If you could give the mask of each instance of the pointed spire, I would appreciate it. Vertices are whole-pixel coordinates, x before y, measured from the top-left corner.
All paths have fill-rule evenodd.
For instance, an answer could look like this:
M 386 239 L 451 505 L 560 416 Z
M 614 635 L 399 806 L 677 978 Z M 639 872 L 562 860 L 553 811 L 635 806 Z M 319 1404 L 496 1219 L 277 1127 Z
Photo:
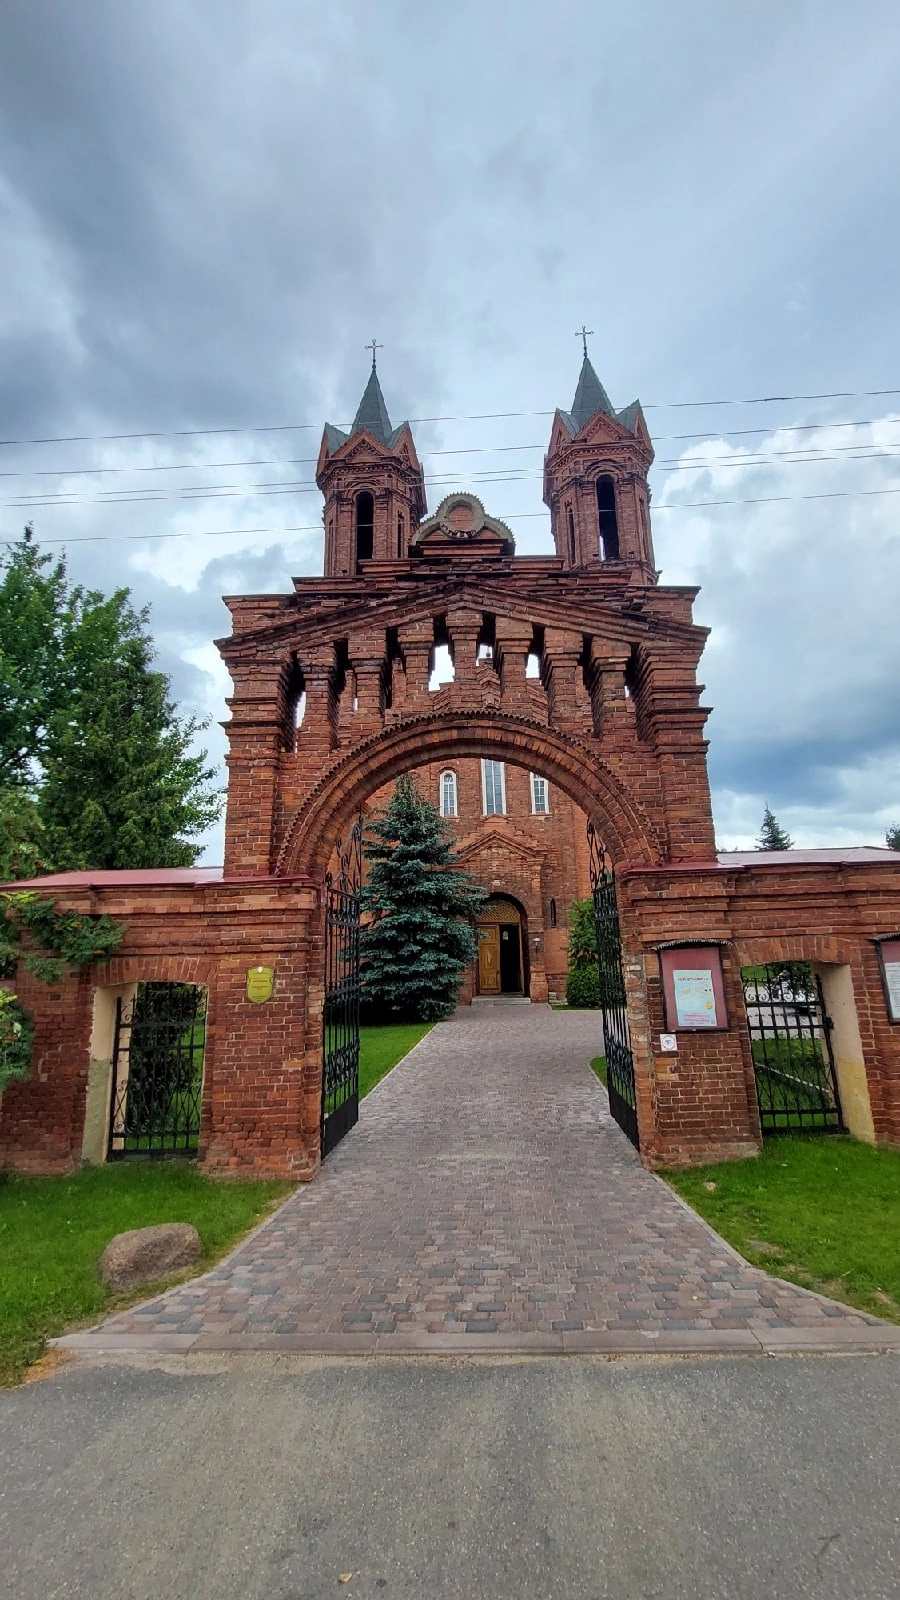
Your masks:
M 602 411 L 611 417 L 615 417 L 615 411 L 590 361 L 585 348 L 583 361 L 575 397 L 569 414 L 577 434 L 593 416 Z
M 371 373 L 351 428 L 351 435 L 363 428 L 384 444 L 390 443 L 393 430 L 376 371 L 373 351 L 373 363 Z

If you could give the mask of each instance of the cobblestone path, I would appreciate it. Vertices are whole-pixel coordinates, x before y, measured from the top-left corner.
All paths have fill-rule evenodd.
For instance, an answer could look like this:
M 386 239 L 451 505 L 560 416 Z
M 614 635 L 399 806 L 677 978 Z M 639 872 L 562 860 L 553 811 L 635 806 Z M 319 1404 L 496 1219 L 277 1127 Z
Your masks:
M 850 1348 L 898 1343 L 900 1332 L 749 1267 L 648 1171 L 608 1114 L 606 1095 L 587 1064 L 598 1051 L 598 1015 L 519 1005 L 487 1004 L 464 1010 L 432 1031 L 362 1105 L 360 1123 L 330 1157 L 314 1183 L 300 1190 L 231 1257 L 205 1276 L 64 1342 L 75 1349 L 256 1350 L 613 1350 Z

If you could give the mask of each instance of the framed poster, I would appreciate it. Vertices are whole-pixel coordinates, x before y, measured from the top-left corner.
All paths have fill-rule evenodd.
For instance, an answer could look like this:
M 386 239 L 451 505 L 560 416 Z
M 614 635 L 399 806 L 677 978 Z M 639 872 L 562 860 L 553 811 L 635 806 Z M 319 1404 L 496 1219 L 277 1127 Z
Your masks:
M 666 1016 L 666 1028 L 672 1032 L 714 1029 L 723 1030 L 729 1026 L 725 1001 L 720 946 L 676 946 L 659 952 Z
M 886 1003 L 889 1019 L 894 1023 L 900 1023 L 900 938 L 879 941 L 879 952 Z

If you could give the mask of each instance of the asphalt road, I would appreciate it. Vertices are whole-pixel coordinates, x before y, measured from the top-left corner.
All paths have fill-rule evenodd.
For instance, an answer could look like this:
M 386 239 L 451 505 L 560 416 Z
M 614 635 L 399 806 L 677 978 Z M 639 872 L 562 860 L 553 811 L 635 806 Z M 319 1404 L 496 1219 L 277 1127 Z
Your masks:
M 5 1600 L 166 1596 L 168 1600 L 317 1600 L 324 1596 L 444 1599 L 448 1597 L 733 1600 L 807 1596 L 895 1600 L 900 1590 L 900 1359 L 876 1356 L 610 1361 L 590 1357 L 339 1360 L 255 1356 L 170 1358 L 163 1367 L 73 1364 L 49 1379 L 0 1395 L 0 1586 Z

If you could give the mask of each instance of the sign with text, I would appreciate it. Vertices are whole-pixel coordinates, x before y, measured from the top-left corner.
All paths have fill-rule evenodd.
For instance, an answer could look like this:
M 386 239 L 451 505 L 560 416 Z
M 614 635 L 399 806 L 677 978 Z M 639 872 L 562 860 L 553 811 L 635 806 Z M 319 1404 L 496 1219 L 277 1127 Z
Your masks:
M 246 988 L 247 999 L 254 1003 L 264 1003 L 272 998 L 274 987 L 274 969 L 269 966 L 260 965 L 250 968 L 247 973 Z
M 665 1003 L 667 1030 L 680 1031 L 707 1029 L 724 1029 L 728 1027 L 720 951 L 718 946 L 686 946 L 659 951 L 659 955 Z

